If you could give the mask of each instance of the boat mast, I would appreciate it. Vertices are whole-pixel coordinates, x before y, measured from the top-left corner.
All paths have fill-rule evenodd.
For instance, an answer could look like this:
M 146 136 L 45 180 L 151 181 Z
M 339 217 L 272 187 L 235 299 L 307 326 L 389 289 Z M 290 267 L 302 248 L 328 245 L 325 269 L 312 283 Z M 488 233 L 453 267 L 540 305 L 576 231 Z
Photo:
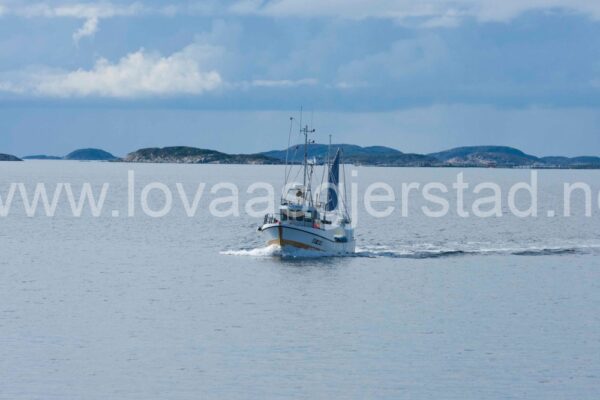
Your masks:
M 307 125 L 304 129 L 303 127 L 303 132 L 305 139 L 304 151 L 303 166 L 304 171 L 303 178 L 303 186 L 306 191 L 307 171 L 307 167 L 308 147 L 308 129 Z
M 287 185 L 288 179 L 289 177 L 288 168 L 290 168 L 289 161 L 289 155 L 291 143 L 292 130 L 293 128 L 294 117 L 290 117 L 290 126 L 288 135 L 288 139 L 286 151 L 285 164 L 285 168 L 284 185 Z M 282 200 L 283 198 L 283 193 L 282 195 Z
M 332 134 L 329 134 L 328 154 L 327 159 L 327 168 L 326 166 L 327 174 L 327 182 L 329 182 L 329 178 L 331 171 L 330 172 L 331 164 L 331 152 Z M 323 220 L 327 221 L 327 207 L 325 204 L 325 207 L 323 207 Z M 328 201 L 329 201 L 328 192 L 326 197 L 326 205 Z
M 303 177 L 304 199 L 306 202 L 309 191 L 307 179 L 308 175 L 308 147 L 309 143 L 308 134 L 310 133 L 314 133 L 315 129 L 308 130 L 308 125 L 301 129 L 305 137 L 304 154 L 304 159 L 303 164 L 304 172 Z

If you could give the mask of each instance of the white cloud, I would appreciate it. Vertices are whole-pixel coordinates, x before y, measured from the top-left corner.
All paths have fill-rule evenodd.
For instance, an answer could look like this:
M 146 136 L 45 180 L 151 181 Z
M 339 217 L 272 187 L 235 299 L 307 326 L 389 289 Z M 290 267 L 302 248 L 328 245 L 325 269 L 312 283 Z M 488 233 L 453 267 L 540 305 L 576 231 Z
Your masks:
M 104 2 L 100 3 L 70 3 L 55 5 L 51 5 L 47 3 L 36 3 L 24 5 L 17 3 L 9 7 L 0 5 L 0 16 L 2 12 L 24 18 L 72 18 L 85 20 L 82 26 L 73 35 L 74 42 L 78 43 L 81 38 L 87 36 L 93 36 L 98 30 L 99 20 L 103 18 L 134 16 L 145 13 L 152 12 L 140 3 L 134 3 L 127 5 L 118 5 L 111 3 Z
M 393 42 L 390 48 L 384 51 L 367 55 L 340 66 L 337 72 L 337 88 L 344 89 L 359 87 L 366 82 L 373 83 L 377 82 L 386 85 L 392 82 L 405 81 L 411 81 L 420 76 L 435 76 L 439 71 L 438 67 L 442 65 L 447 66 L 446 58 L 448 50 L 440 35 L 430 34 Z
M 258 9 L 262 7 L 264 2 L 263 0 L 239 0 L 231 5 L 229 8 L 229 11 L 235 14 L 239 14 L 256 13 Z
M 12 93 L 19 94 L 23 93 L 24 89 L 13 84 L 14 83 L 8 82 L 1 82 L 0 80 L 0 92 L 7 92 Z
M 81 38 L 88 36 L 93 36 L 97 32 L 98 28 L 98 17 L 92 17 L 87 19 L 82 27 L 73 34 L 73 39 L 75 43 L 78 43 Z
M 583 14 L 595 19 L 600 19 L 600 2 L 587 0 L 505 0 L 501 1 L 489 0 L 462 0 L 465 4 L 469 13 L 481 21 L 507 21 L 529 11 L 541 11 L 560 10 Z
M 22 5 L 15 5 L 11 7 L 7 7 L 7 13 L 27 18 L 41 17 L 50 18 L 70 18 L 89 19 L 94 17 L 99 18 L 108 18 L 120 16 L 133 16 L 150 11 L 141 4 L 137 2 L 126 5 L 119 5 L 107 2 L 89 3 L 67 3 L 56 5 L 52 5 L 43 3 L 37 3 Z
M 196 95 L 215 90 L 221 87 L 223 83 L 221 76 L 217 71 L 206 67 L 212 59 L 219 56 L 221 48 L 203 44 L 192 44 L 178 52 L 166 57 L 140 50 L 123 57 L 117 63 L 112 63 L 105 59 L 101 59 L 89 70 L 80 69 L 73 71 L 59 71 L 41 70 L 24 72 L 17 78 L 7 82 L 0 82 L 0 90 L 15 93 L 27 93 L 42 96 L 63 98 L 80 97 L 138 98 L 152 96 Z
M 250 86 L 258 87 L 275 88 L 285 88 L 303 86 L 314 86 L 319 82 L 315 79 L 311 78 L 304 78 L 306 79 L 294 80 L 255 80 L 251 81 Z
M 345 81 L 340 81 L 333 85 L 335 88 L 343 90 L 350 90 L 355 89 L 368 88 L 369 86 L 368 82 L 360 81 L 351 82 Z
M 414 19 L 421 20 L 425 27 L 454 26 L 463 18 L 472 17 L 482 22 L 491 21 L 507 21 L 529 11 L 560 10 L 584 14 L 596 19 L 600 19 L 600 2 L 587 0 L 382 0 L 376 1 L 354 0 L 270 0 L 239 0 L 230 7 L 231 12 L 241 14 L 257 14 L 278 17 L 338 17 L 354 19 L 375 18 L 388 18 L 404 22 Z
M 172 16 L 177 15 L 204 15 L 221 16 L 226 14 L 243 15 L 255 14 L 274 17 L 322 17 L 358 19 L 373 18 L 393 19 L 401 23 L 410 23 L 414 22 L 423 27 L 455 27 L 465 18 L 474 18 L 482 22 L 495 21 L 508 21 L 528 11 L 540 11 L 559 10 L 581 14 L 600 20 L 600 2 L 596 0 L 379 0 L 375 1 L 359 0 L 235 0 L 226 1 L 204 0 L 182 3 L 174 2 L 161 5 L 133 2 L 129 4 L 117 4 L 109 2 L 68 2 L 60 3 L 40 2 L 36 3 L 14 2 L 4 6 L 0 5 L 0 14 L 10 14 L 30 18 L 36 17 L 57 18 L 99 19 L 123 16 L 154 15 Z

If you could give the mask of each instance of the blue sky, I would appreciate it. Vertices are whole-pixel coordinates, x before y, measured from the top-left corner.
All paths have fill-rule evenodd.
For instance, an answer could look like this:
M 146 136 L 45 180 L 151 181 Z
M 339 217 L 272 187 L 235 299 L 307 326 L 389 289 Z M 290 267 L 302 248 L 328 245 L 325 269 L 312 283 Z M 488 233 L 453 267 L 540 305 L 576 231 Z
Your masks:
M 437 0 L 323 1 L 311 0 L 146 2 L 26 1 L 0 0 L 0 151 L 20 155 L 39 153 L 62 155 L 77 147 L 97 146 L 121 155 L 140 147 L 174 145 L 190 145 L 234 152 L 249 152 L 285 147 L 289 119 L 303 105 L 312 114 L 320 142 L 331 132 L 337 142 L 389 145 L 408 152 L 431 152 L 459 145 L 498 144 L 515 146 L 537 155 L 600 155 L 600 17 L 600 3 L 582 0 Z

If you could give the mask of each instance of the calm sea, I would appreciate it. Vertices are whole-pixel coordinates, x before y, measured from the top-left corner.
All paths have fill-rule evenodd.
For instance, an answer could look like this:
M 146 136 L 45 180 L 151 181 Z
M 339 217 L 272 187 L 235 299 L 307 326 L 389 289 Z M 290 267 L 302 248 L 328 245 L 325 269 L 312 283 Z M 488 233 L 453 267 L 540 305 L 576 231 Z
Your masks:
M 77 196 L 82 183 L 89 181 L 97 192 L 103 183 L 110 183 L 103 214 L 95 219 L 86 208 L 81 218 L 74 218 L 64 197 L 54 218 L 25 215 L 17 192 L 10 215 L 0 218 L 0 398 L 5 399 L 312 399 L 597 399 L 600 392 L 600 215 L 599 203 L 600 171 L 539 171 L 539 217 L 461 218 L 455 211 L 456 193 L 448 192 L 452 211 L 443 218 L 428 218 L 420 211 L 425 202 L 418 192 L 411 193 L 408 218 L 401 215 L 401 183 L 439 181 L 450 186 L 460 171 L 472 185 L 488 180 L 506 189 L 517 182 L 530 180 L 529 170 L 358 168 L 352 180 L 361 194 L 371 182 L 382 181 L 397 190 L 396 211 L 388 218 L 373 218 L 359 205 L 357 233 L 358 254 L 353 257 L 271 257 L 255 231 L 260 220 L 244 214 L 248 185 L 259 180 L 279 186 L 284 174 L 280 166 L 147 165 L 34 161 L 0 164 L 0 195 L 5 201 L 10 182 L 22 182 L 31 193 L 39 181 L 53 189 L 57 182 L 71 183 Z M 173 190 L 173 211 L 165 218 L 146 217 L 138 205 L 135 217 L 127 218 L 128 169 L 135 170 L 137 197 L 146 183 L 159 180 Z M 216 218 L 208 212 L 210 201 L 222 193 L 209 193 L 217 182 L 232 182 L 240 187 L 240 217 Z M 584 217 L 584 196 L 573 195 L 573 217 L 561 217 L 564 183 L 585 182 L 593 189 L 593 217 Z M 207 183 L 196 217 L 186 217 L 175 185 L 180 182 L 191 198 L 200 182 Z M 161 196 L 150 196 L 154 208 L 160 208 Z M 469 190 L 465 196 L 467 206 L 477 197 Z M 521 193 L 517 201 L 525 205 L 528 199 Z M 505 193 L 501 209 L 508 211 Z

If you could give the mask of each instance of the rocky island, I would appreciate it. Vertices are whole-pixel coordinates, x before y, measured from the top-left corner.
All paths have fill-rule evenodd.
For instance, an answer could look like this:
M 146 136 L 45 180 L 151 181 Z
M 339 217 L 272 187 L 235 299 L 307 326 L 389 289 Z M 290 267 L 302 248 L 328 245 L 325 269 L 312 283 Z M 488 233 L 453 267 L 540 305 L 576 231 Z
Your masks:
M 115 161 L 119 158 L 106 151 L 100 149 L 90 148 L 86 149 L 82 149 L 76 150 L 70 153 L 63 158 L 66 160 L 95 161 Z
M 505 146 L 480 146 L 460 147 L 435 153 L 425 154 L 404 153 L 394 148 L 382 146 L 369 146 L 365 147 L 349 144 L 331 144 L 331 151 L 338 148 L 342 149 L 345 163 L 356 165 L 390 167 L 441 167 L 514 168 L 565 169 L 600 169 L 600 157 L 586 156 L 572 158 L 560 156 L 539 157 L 528 154 L 518 149 Z M 133 152 L 121 159 L 103 150 L 90 148 L 77 150 L 64 157 L 57 157 L 40 155 L 23 157 L 23 159 L 101 161 L 119 161 L 137 163 L 179 163 L 202 164 L 253 164 L 258 165 L 283 164 L 287 161 L 296 164 L 302 163 L 304 157 L 303 146 L 297 144 L 287 149 L 275 150 L 252 154 L 230 154 L 218 151 L 185 146 L 178 146 L 159 148 L 144 148 Z M 308 158 L 319 164 L 325 163 L 329 156 L 330 149 L 329 145 L 312 143 L 308 145 Z M 0 155 L 0 160 L 19 161 L 17 157 L 6 155 Z
M 178 146 L 176 147 L 154 148 L 147 148 L 138 150 L 127 155 L 122 161 L 129 162 L 154 163 L 180 163 L 203 164 L 277 164 L 281 161 L 261 154 L 227 154 L 213 150 L 201 149 L 192 147 Z
M 388 147 L 382 146 L 375 146 L 363 147 L 355 145 L 345 144 L 332 144 L 331 149 L 342 149 L 344 156 L 344 161 L 350 164 L 359 165 L 382 166 L 420 167 L 435 166 L 441 166 L 440 161 L 427 155 L 402 153 L 401 151 Z M 260 154 L 285 162 L 286 156 L 291 163 L 301 163 L 304 156 L 302 146 L 293 146 L 288 149 L 268 151 Z M 308 157 L 315 160 L 320 164 L 326 162 L 329 156 L 330 148 L 329 145 L 319 144 L 309 144 L 308 149 Z
M 576 157 L 572 158 L 564 157 L 538 157 L 524 153 L 520 150 L 511 147 L 501 146 L 472 146 L 470 147 L 461 147 L 441 152 L 429 154 L 429 156 L 436 158 L 447 166 L 464 167 L 486 167 L 509 168 L 522 168 L 526 167 L 535 168 L 600 168 L 600 157 Z
M 426 155 L 405 153 L 392 148 L 380 146 L 362 147 L 354 145 L 336 144 L 332 148 L 341 148 L 344 152 L 345 161 L 355 165 L 401 167 L 484 167 L 507 168 L 600 168 L 600 157 L 544 157 L 540 158 L 523 152 L 515 148 L 503 146 L 481 146 L 461 147 Z M 291 162 L 297 163 L 302 161 L 303 153 L 299 146 L 293 146 L 286 150 L 277 150 L 261 153 L 285 163 L 286 155 Z M 321 163 L 328 158 L 329 145 L 310 144 L 308 150 L 309 157 L 314 158 Z
M 44 155 L 31 155 L 23 157 L 24 160 L 64 160 L 87 161 L 118 161 L 119 158 L 108 152 L 100 149 L 92 148 L 88 148 L 84 149 L 79 149 L 74 151 L 63 157 L 58 156 Z
M 349 144 L 332 144 L 331 149 L 341 148 L 344 154 L 344 162 L 355 165 L 395 167 L 470 167 L 505 168 L 600 168 L 600 157 L 538 157 L 527 154 L 515 148 L 503 146 L 477 146 L 456 148 L 436 153 L 426 154 L 405 153 L 393 148 L 382 146 L 363 147 Z M 127 155 L 122 161 L 129 162 L 160 163 L 241 164 L 283 164 L 287 161 L 296 164 L 301 163 L 304 157 L 303 146 L 297 145 L 287 149 L 270 151 L 254 154 L 229 154 L 217 151 L 184 146 L 140 149 Z M 330 149 L 329 145 L 319 144 L 308 144 L 308 157 L 322 165 L 328 158 Z
M 22 160 L 15 156 L 7 154 L 0 153 L 0 161 L 22 161 Z
M 61 160 L 64 158 L 63 157 L 44 155 L 31 155 L 29 156 L 24 156 L 23 159 L 26 160 Z

